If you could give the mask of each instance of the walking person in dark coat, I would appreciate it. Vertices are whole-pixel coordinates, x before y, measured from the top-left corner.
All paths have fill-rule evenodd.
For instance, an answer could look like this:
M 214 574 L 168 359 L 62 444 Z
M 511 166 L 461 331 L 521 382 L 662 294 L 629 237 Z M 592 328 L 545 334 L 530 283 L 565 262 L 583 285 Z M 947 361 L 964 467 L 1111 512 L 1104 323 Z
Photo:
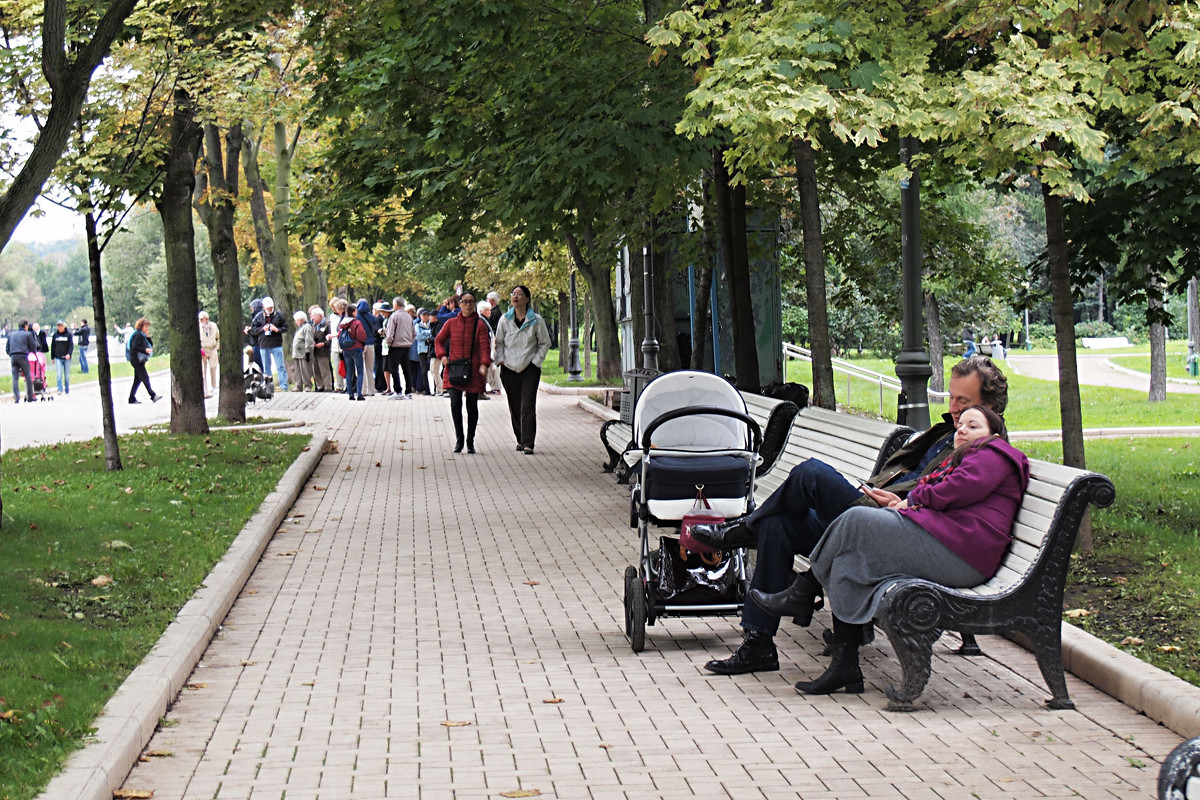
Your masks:
M 139 404 L 136 395 L 138 385 L 144 385 L 152 402 L 156 402 L 161 397 L 154 392 L 151 386 L 146 365 L 153 352 L 153 342 L 149 335 L 151 323 L 145 318 L 140 318 L 135 324 L 135 329 L 129 340 L 127 351 L 129 358 L 134 370 L 134 381 L 130 391 L 129 404 Z
M 31 403 L 34 399 L 32 371 L 29 360 L 29 354 L 38 351 L 38 344 L 32 333 L 28 330 L 29 324 L 27 320 L 21 320 L 16 331 L 10 332 L 6 340 L 6 351 L 11 359 L 14 402 L 20 403 L 20 395 L 19 378 L 23 373 L 26 384 L 26 400 Z

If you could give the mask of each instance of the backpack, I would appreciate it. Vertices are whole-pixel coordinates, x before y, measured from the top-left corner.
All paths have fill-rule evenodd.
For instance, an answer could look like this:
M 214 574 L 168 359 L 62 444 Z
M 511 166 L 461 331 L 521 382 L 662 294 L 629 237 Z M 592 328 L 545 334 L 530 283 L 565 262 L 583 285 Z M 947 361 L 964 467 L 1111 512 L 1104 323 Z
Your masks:
M 338 337 L 339 346 L 344 350 L 352 349 L 358 344 L 351 331 L 351 327 L 353 319 L 341 323 L 339 328 Z

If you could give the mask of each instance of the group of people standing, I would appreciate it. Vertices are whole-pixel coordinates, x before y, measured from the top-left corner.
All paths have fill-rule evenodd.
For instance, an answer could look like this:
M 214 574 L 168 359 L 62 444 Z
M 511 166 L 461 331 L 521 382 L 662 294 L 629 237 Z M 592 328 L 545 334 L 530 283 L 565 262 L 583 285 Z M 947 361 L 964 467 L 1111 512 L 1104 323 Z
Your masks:
M 34 400 L 34 379 L 45 380 L 45 354 L 49 354 L 55 365 L 57 389 L 58 394 L 70 394 L 70 371 L 71 362 L 76 353 L 76 341 L 79 345 L 78 358 L 81 373 L 88 373 L 87 350 L 90 344 L 91 329 L 84 319 L 78 327 L 69 329 L 64 320 L 58 320 L 53 331 L 48 336 L 38 323 L 21 320 L 16 330 L 7 332 L 6 351 L 10 357 L 12 369 L 14 402 L 20 402 L 19 377 L 24 376 L 26 383 L 26 401 Z
M 270 296 L 252 302 L 252 320 L 245 330 L 254 362 L 268 375 L 274 365 L 279 391 L 343 391 L 353 402 L 377 395 L 403 400 L 419 395 L 448 396 L 456 435 L 454 452 L 474 453 L 479 401 L 502 389 L 507 396 L 517 451 L 532 455 L 536 444 L 536 398 L 543 363 L 551 343 L 545 320 L 532 307 L 529 287 L 518 285 L 510 292 L 508 311 L 501 313 L 499 293 L 491 292 L 486 301 L 477 303 L 476 293 L 468 289 L 446 299 L 438 309 L 417 308 L 397 296 L 389 301 L 331 299 L 328 319 L 319 305 L 292 314 L 291 363 L 284 363 L 284 341 L 291 327 Z

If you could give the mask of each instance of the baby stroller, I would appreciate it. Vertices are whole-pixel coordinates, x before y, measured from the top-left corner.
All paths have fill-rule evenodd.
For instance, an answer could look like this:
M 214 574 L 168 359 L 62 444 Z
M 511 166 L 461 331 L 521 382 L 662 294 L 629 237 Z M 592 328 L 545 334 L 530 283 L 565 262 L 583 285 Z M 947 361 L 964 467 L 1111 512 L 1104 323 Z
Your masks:
M 635 653 L 645 649 L 645 628 L 661 617 L 725 616 L 740 614 L 749 586 L 746 549 L 722 553 L 692 552 L 681 547 L 679 537 L 659 535 L 656 550 L 651 549 L 650 526 L 678 531 L 686 516 L 690 520 L 702 494 L 710 508 L 704 515 L 728 519 L 753 510 L 754 475 L 762 434 L 756 422 L 747 413 L 745 403 L 738 391 L 723 377 L 700 371 L 676 371 L 659 376 L 646 385 L 635 404 L 633 442 L 623 456 L 632 469 L 630 525 L 639 529 L 639 566 L 627 566 L 624 577 L 625 629 Z
M 245 396 L 246 403 L 254 403 L 257 399 L 270 400 L 274 395 L 274 385 L 272 376 L 263 374 L 262 370 L 257 363 L 251 361 L 244 372 Z
M 46 359 L 44 354 L 39 351 L 28 352 L 28 358 L 31 370 L 33 392 L 39 401 L 51 400 L 55 399 L 47 393 L 46 374 Z

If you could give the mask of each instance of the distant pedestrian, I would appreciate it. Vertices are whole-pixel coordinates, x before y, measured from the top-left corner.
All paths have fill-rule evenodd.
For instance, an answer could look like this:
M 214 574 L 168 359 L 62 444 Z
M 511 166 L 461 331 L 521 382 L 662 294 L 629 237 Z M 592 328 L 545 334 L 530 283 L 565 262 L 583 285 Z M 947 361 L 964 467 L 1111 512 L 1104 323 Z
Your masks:
M 526 286 L 518 285 L 512 291 L 510 298 L 511 308 L 500 318 L 496 336 L 496 361 L 500 365 L 500 377 L 508 402 L 517 448 L 527 455 L 533 455 L 536 438 L 536 400 L 540 383 L 541 367 L 551 344 L 545 320 L 530 307 L 530 291 Z
M 468 453 L 475 453 L 474 441 L 478 418 L 478 400 L 486 385 L 485 380 L 487 366 L 491 363 L 489 331 L 475 312 L 475 298 L 473 292 L 463 292 L 459 300 L 460 314 L 445 320 L 435 340 L 435 351 L 444 368 L 445 384 L 450 396 L 452 418 L 456 434 L 455 454 L 462 452 L 464 444 L 464 430 L 462 414 L 463 399 L 466 398 L 467 418 L 465 442 Z M 465 362 L 463 372 L 457 376 L 450 366 L 452 362 Z
M 308 321 L 307 315 L 302 311 L 295 311 L 293 319 L 297 329 L 292 342 L 291 351 L 291 356 L 293 360 L 293 372 L 297 380 L 293 390 L 298 392 L 313 391 L 313 374 L 312 359 L 315 342 L 314 328 Z
M 32 323 L 32 333 L 38 345 L 38 350 L 43 353 L 49 353 L 49 346 L 46 334 L 41 328 L 39 323 Z
M 433 352 L 433 337 L 432 313 L 429 309 L 421 308 L 418 312 L 419 321 L 417 324 L 415 345 L 420 362 L 420 378 L 417 390 L 426 395 L 440 391 L 440 384 L 435 391 L 432 384 L 433 374 L 431 363 Z
M 153 353 L 153 342 L 149 335 L 151 324 L 147 318 L 141 318 L 134 324 L 134 332 L 130 335 L 127 346 L 127 352 L 134 371 L 134 381 L 129 394 L 129 404 L 139 404 L 136 395 L 138 385 L 144 385 L 152 402 L 156 402 L 161 397 L 154 392 L 151 386 L 146 365 Z
M 330 341 L 331 367 L 334 379 L 334 390 L 340 392 L 345 390 L 345 377 L 347 368 L 344 362 L 344 358 L 339 339 L 340 323 L 344 319 L 347 305 L 346 301 L 339 297 L 333 297 L 330 302 L 330 330 L 333 335 Z
M 360 299 L 357 303 L 355 316 L 363 327 L 366 337 L 362 353 L 365 375 L 357 391 L 361 395 L 372 396 L 376 394 L 375 380 L 376 376 L 376 356 L 378 336 L 378 332 L 382 327 L 379 320 L 371 311 L 371 303 L 366 299 Z M 346 373 L 349 375 L 349 365 Z
M 85 318 L 75 332 L 78 344 L 78 359 L 80 366 L 81 373 L 86 374 L 89 372 L 89 366 L 87 358 L 87 351 L 90 344 L 91 330 Z
M 70 370 L 70 363 L 74 350 L 74 338 L 63 320 L 58 320 L 50 341 L 50 352 L 55 364 L 56 370 L 57 394 L 69 394 Z
M 365 328 L 357 318 L 358 308 L 346 302 L 338 331 L 338 339 L 345 367 L 345 381 L 346 393 L 352 401 L 356 400 L 361 401 L 365 400 L 362 390 L 362 384 L 366 377 L 364 373 L 364 351 L 367 335 Z
M 20 403 L 20 396 L 19 377 L 23 374 L 25 379 L 26 387 L 26 400 L 31 403 L 34 399 L 32 370 L 30 364 L 29 355 L 38 351 L 38 345 L 36 340 L 28 329 L 29 325 L 28 320 L 21 320 L 16 331 L 10 331 L 6 339 L 6 352 L 10 356 L 12 371 L 12 379 L 14 402 Z
M 209 312 L 201 310 L 198 315 L 201 353 L 201 361 L 204 384 L 204 398 L 211 397 L 219 388 L 219 360 L 220 334 L 218 326 L 210 321 Z
M 312 361 L 314 382 L 317 392 L 327 392 L 333 388 L 330 354 L 331 340 L 331 333 L 330 322 L 325 318 L 323 308 L 313 305 L 309 311 L 310 320 L 313 326 L 314 342 L 314 348 Z
M 285 316 L 276 309 L 272 297 L 263 297 L 262 302 L 262 311 L 255 316 L 251 324 L 251 332 L 259 336 L 258 346 L 262 356 L 264 375 L 270 375 L 273 361 L 276 372 L 276 386 L 281 391 L 288 391 L 288 377 L 283 348 L 284 335 L 289 327 Z
M 400 304 L 396 306 L 385 324 L 385 340 L 389 348 L 387 368 L 390 375 L 396 399 L 404 399 L 412 396 L 414 383 L 409 364 L 411 350 L 415 340 L 415 324 L 401 298 L 395 298 Z

